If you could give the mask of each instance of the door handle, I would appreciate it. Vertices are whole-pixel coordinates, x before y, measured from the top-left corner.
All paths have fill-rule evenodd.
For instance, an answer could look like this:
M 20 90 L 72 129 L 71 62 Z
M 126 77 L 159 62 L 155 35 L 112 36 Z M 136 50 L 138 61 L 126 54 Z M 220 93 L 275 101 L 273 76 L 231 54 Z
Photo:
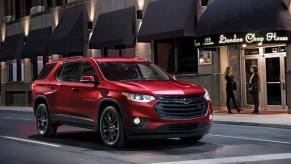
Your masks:
M 55 89 L 53 86 L 49 86 L 50 89 L 53 90 Z
M 79 89 L 74 87 L 71 89 L 75 92 L 79 92 Z

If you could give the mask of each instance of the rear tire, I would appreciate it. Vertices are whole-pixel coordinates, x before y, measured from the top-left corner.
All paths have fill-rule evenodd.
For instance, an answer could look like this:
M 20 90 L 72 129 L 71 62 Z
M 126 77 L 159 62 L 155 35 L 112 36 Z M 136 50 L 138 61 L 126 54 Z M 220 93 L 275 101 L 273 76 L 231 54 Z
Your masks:
M 100 123 L 100 133 L 103 141 L 106 146 L 109 147 L 115 148 L 118 147 L 123 147 L 125 144 L 125 138 L 124 127 L 122 119 L 119 113 L 115 107 L 111 106 L 107 107 L 107 109 L 106 107 L 101 116 Z
M 47 106 L 47 105 L 42 103 L 37 107 L 35 115 L 36 121 L 36 126 L 38 134 L 45 137 L 53 136 L 55 135 L 57 130 L 57 126 L 52 124 L 51 120 Z
M 188 137 L 181 137 L 180 140 L 184 141 L 182 142 L 191 143 L 196 143 L 204 137 L 203 134 L 202 136 Z

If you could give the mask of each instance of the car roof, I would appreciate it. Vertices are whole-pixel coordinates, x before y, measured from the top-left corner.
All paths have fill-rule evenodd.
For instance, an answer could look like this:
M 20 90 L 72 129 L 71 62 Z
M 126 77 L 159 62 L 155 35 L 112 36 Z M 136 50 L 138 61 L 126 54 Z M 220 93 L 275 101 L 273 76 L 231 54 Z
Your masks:
M 83 60 L 87 61 L 91 59 L 95 60 L 99 62 L 148 62 L 148 60 L 147 59 L 139 58 L 120 57 L 71 57 L 67 58 L 64 58 L 52 61 L 47 63 L 48 64 L 63 62 L 78 61 L 85 61 Z
M 148 62 L 148 60 L 146 59 L 141 58 L 137 58 L 121 57 L 96 57 L 94 58 L 96 61 L 103 62 Z

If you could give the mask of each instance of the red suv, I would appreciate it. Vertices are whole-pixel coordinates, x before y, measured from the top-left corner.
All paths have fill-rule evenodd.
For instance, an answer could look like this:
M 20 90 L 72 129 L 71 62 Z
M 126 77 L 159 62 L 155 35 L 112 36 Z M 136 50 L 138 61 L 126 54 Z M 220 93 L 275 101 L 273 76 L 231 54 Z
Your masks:
M 190 142 L 194 142 L 200 140 L 210 129 L 213 110 L 209 96 L 206 90 L 199 86 L 182 81 L 176 80 L 171 76 L 154 64 L 145 59 L 131 58 L 90 58 L 74 57 L 51 62 L 45 65 L 38 78 L 32 85 L 33 92 L 32 97 L 33 106 L 37 129 L 38 133 L 43 136 L 50 136 L 55 134 L 59 125 L 69 125 L 92 129 L 99 131 L 105 144 L 110 147 L 119 147 L 124 145 L 125 141 L 132 139 L 142 139 L 171 138 L 178 137 L 182 140 Z

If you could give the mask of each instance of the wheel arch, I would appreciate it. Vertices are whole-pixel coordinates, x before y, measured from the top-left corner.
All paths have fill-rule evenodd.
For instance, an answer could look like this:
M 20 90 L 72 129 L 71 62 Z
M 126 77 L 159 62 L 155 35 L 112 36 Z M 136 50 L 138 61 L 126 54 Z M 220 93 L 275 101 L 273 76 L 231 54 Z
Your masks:
M 100 100 L 99 103 L 97 110 L 97 118 L 96 118 L 99 123 L 102 114 L 106 107 L 111 106 L 115 107 L 121 116 L 122 118 L 123 123 L 124 123 L 124 119 L 122 109 L 118 101 L 112 98 L 104 98 Z
M 35 98 L 33 109 L 34 116 L 35 116 L 36 110 L 39 105 L 43 103 L 46 104 L 46 105 L 49 111 L 49 107 L 47 99 L 44 95 L 37 95 Z

